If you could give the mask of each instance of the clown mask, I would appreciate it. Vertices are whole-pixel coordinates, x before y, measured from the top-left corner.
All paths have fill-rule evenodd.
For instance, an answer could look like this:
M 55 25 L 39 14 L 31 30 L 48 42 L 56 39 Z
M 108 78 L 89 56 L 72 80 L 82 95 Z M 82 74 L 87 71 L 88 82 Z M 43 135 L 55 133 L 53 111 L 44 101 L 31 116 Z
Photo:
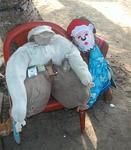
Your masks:
M 72 31 L 71 35 L 73 38 L 73 42 L 79 47 L 80 51 L 86 53 L 84 52 L 88 52 L 91 48 L 92 50 L 95 44 L 95 39 L 93 31 L 94 27 L 92 24 L 88 24 L 90 25 L 84 25 L 76 26 Z

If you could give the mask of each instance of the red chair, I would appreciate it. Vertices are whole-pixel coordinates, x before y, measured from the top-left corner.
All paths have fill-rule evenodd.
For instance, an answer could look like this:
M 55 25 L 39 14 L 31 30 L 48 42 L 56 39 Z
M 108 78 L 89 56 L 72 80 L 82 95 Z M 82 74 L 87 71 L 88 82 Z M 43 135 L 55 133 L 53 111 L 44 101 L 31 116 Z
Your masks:
M 60 34 L 65 37 L 69 39 L 70 39 L 66 33 L 66 31 L 64 29 L 57 25 L 53 23 L 49 22 L 28 22 L 30 23 L 25 23 L 17 26 L 10 30 L 7 34 L 5 39 L 3 48 L 5 64 L 6 64 L 8 60 L 12 53 L 12 45 L 15 44 L 19 47 L 20 46 L 21 46 L 25 43 L 27 42 L 27 37 L 28 31 L 37 26 L 42 25 L 46 25 L 51 26 L 54 31 L 59 34 Z M 43 111 L 43 112 L 47 112 L 56 110 L 64 108 L 64 106 L 62 105 L 56 100 L 52 97 L 51 96 L 49 102 L 47 106 Z M 85 111 L 81 110 L 79 112 L 80 120 L 80 124 L 82 134 L 85 128 Z

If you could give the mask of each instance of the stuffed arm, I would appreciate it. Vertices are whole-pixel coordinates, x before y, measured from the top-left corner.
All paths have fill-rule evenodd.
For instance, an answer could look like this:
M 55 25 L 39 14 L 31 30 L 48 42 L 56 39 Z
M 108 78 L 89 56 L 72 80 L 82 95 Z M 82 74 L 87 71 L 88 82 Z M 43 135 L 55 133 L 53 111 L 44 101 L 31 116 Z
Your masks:
M 12 102 L 12 106 L 11 115 L 14 120 L 15 122 L 16 120 L 16 129 L 19 131 L 21 131 L 21 125 L 25 125 L 25 121 L 27 105 L 27 96 L 25 87 L 24 83 L 25 77 L 26 79 L 26 74 L 27 68 L 29 61 L 28 55 L 22 51 L 19 50 L 23 48 L 18 49 L 19 53 L 17 51 L 16 53 L 12 55 L 7 64 L 6 69 L 6 80 L 8 87 L 9 92 L 11 96 Z
M 79 78 L 83 85 L 88 86 L 86 85 L 91 85 L 92 83 L 92 77 L 88 69 L 88 66 L 87 65 L 82 58 L 78 49 L 73 45 L 71 47 L 71 51 L 67 56 L 71 67 L 76 74 Z

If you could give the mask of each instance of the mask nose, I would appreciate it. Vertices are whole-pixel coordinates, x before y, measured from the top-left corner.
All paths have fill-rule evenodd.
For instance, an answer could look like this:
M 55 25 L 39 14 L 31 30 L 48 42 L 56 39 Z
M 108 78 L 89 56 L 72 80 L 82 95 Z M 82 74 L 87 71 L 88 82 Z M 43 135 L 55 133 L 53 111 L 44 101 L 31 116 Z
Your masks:
M 84 37 L 81 37 L 82 42 L 83 41 L 87 40 L 86 39 L 85 35 Z

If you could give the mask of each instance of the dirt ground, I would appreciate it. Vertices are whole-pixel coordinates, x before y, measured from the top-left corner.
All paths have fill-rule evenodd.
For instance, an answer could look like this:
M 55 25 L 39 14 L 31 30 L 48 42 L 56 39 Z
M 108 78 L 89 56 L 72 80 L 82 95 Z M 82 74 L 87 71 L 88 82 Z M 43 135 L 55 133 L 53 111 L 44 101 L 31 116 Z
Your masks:
M 78 113 L 74 110 L 61 110 L 53 112 L 47 113 L 43 113 L 37 116 L 31 118 L 27 121 L 27 125 L 24 129 L 21 136 L 22 140 L 21 145 L 16 145 L 13 139 L 12 135 L 4 138 L 5 148 L 7 150 L 75 150 L 131 150 L 131 41 L 131 1 L 129 0 L 71 0 L 53 0 L 53 2 L 46 0 L 45 1 L 35 0 L 34 2 L 41 15 L 43 19 L 47 21 L 51 21 L 57 23 L 66 29 L 67 26 L 72 19 L 79 16 L 85 16 L 89 18 L 95 25 L 97 30 L 97 34 L 105 38 L 110 45 L 110 49 L 107 57 L 115 73 L 116 79 L 117 88 L 113 90 L 113 99 L 112 103 L 116 106 L 111 108 L 110 105 L 103 102 L 102 97 L 93 108 L 87 111 L 86 118 L 86 129 L 85 134 L 82 135 L 80 131 L 79 118 Z

